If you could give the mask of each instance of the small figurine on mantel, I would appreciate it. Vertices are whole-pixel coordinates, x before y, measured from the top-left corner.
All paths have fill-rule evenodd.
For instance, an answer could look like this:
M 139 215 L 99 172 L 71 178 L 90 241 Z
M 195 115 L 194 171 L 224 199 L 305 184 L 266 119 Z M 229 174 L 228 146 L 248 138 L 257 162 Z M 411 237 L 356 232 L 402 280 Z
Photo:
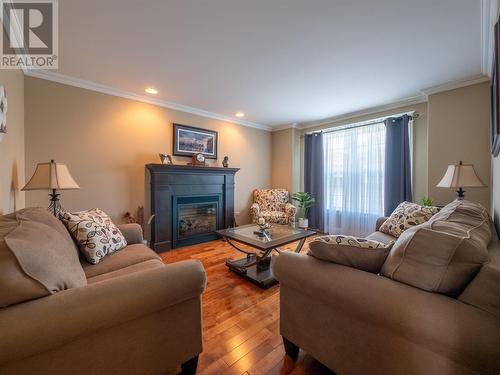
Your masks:
M 225 156 L 222 162 L 222 164 L 224 168 L 228 168 L 229 166 L 228 160 L 229 160 L 228 156 Z
M 159 155 L 161 163 L 164 164 L 173 164 L 171 156 L 166 154 L 162 154 L 160 153 Z

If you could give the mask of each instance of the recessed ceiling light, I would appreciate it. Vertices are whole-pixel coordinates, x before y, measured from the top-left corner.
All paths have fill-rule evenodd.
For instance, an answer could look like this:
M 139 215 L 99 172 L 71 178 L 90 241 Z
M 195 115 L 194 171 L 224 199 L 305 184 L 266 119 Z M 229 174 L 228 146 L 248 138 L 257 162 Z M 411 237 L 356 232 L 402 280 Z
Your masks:
M 146 93 L 155 95 L 158 94 L 158 90 L 154 88 L 150 87 L 146 88 L 145 91 Z
M 241 118 L 245 116 L 246 115 L 242 112 L 237 112 L 235 115 L 236 117 Z

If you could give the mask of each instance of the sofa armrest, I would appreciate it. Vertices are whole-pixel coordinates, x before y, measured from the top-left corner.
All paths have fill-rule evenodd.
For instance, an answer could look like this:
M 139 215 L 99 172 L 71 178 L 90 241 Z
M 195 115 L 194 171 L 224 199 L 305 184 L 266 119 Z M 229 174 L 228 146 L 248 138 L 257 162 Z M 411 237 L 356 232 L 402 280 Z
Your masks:
M 329 307 L 330 311 L 329 317 L 310 316 L 315 312 L 308 307 L 297 304 L 296 309 L 303 310 L 308 319 L 329 319 L 336 314 L 343 314 L 362 322 L 367 322 L 421 346 L 447 354 L 452 358 L 455 353 L 463 354 L 463 358 L 474 358 L 485 363 L 491 363 L 492 358 L 497 358 L 495 364 L 499 365 L 498 350 L 500 343 L 500 319 L 493 315 L 449 297 L 440 294 L 427 292 L 384 277 L 355 269 L 319 260 L 307 255 L 288 252 L 284 252 L 275 259 L 273 267 L 274 273 L 280 283 L 281 299 L 288 288 L 303 294 L 310 299 Z M 288 301 L 288 305 L 293 305 L 293 301 Z
M 0 363 L 11 361 L 40 353 L 55 348 L 92 333 L 131 321 L 190 299 L 198 298 L 205 289 L 206 277 L 203 267 L 199 261 L 190 260 L 146 270 L 140 271 L 90 284 L 84 287 L 69 289 L 47 297 L 5 308 L 0 310 Z
M 294 205 L 290 203 L 286 203 L 285 208 L 286 217 L 291 218 L 295 217 L 297 210 L 297 209 Z
M 258 221 L 258 219 L 260 216 L 260 208 L 259 204 L 255 203 L 253 203 L 250 208 L 250 212 L 252 217 L 252 220 L 254 223 Z
M 379 217 L 376 222 L 375 227 L 375 231 L 379 231 L 379 230 L 381 226 L 388 218 L 389 217 Z
M 142 228 L 139 224 L 135 223 L 130 223 L 128 224 L 122 224 L 118 226 L 119 230 L 121 231 L 124 236 L 126 240 L 128 245 L 134 244 L 138 244 L 143 242 L 143 232 Z

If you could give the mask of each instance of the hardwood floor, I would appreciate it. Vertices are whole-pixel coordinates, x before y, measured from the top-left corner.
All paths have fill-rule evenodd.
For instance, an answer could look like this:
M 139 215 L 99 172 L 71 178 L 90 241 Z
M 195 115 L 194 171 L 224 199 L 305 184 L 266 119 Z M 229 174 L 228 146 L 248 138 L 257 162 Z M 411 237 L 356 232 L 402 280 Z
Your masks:
M 239 259 L 243 255 L 221 240 L 174 250 L 161 255 L 166 264 L 188 259 L 197 259 L 202 262 L 207 273 L 207 288 L 203 296 L 204 350 L 199 359 L 198 373 L 204 375 L 215 374 L 253 375 L 276 374 L 307 375 L 332 375 L 332 372 L 301 350 L 298 360 L 294 362 L 284 354 L 284 350 L 279 330 L 279 285 L 266 290 L 261 289 L 228 270 L 224 263 L 227 258 Z M 285 249 L 294 249 L 296 244 L 290 244 Z M 307 243 L 302 251 L 307 250 Z

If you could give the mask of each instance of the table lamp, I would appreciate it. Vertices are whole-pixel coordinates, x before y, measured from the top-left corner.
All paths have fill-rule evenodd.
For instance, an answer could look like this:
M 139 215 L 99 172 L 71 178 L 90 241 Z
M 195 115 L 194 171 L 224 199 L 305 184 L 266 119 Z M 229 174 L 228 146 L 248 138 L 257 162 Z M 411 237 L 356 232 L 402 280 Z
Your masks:
M 463 188 L 476 187 L 486 187 L 486 185 L 481 181 L 476 172 L 472 164 L 465 164 L 461 161 L 457 164 L 449 165 L 441 181 L 435 186 L 445 188 L 459 188 L 456 190 L 459 200 L 463 200 L 465 191 Z
M 23 191 L 36 190 L 52 190 L 52 193 L 49 194 L 51 203 L 48 208 L 57 218 L 62 209 L 60 204 L 58 190 L 76 190 L 80 188 L 71 175 L 66 165 L 62 163 L 56 163 L 53 159 L 48 163 L 38 163 L 35 171 L 33 175 L 26 185 L 22 189 Z

